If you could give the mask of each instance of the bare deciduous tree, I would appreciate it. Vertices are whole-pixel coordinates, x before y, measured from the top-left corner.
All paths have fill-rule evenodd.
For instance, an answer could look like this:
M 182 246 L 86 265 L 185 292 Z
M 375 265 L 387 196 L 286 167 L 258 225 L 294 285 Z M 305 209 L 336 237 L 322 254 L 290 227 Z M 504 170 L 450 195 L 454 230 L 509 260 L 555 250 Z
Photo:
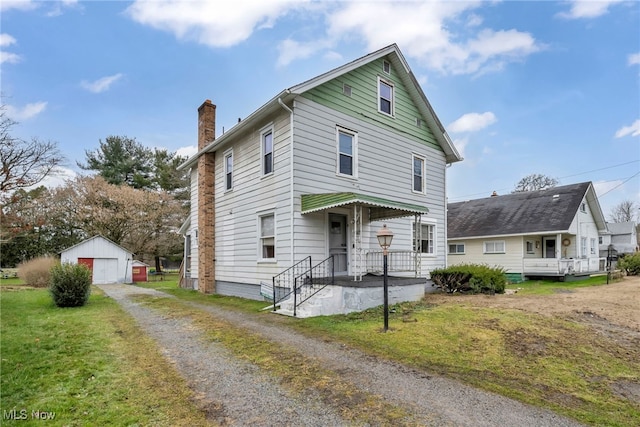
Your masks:
M 637 219 L 640 213 L 640 207 L 634 202 L 630 200 L 624 200 L 617 205 L 612 208 L 609 214 L 609 221 L 613 223 L 617 223 L 633 221 Z
M 30 187 L 40 182 L 62 164 L 64 158 L 58 149 L 56 141 L 42 141 L 34 137 L 28 141 L 11 136 L 11 129 L 18 123 L 5 115 L 4 107 L 0 107 L 0 194 L 5 195 L 11 191 L 22 188 Z
M 530 174 L 519 181 L 516 185 L 512 193 L 533 191 L 538 190 L 542 190 L 555 187 L 558 183 L 557 179 L 540 174 Z

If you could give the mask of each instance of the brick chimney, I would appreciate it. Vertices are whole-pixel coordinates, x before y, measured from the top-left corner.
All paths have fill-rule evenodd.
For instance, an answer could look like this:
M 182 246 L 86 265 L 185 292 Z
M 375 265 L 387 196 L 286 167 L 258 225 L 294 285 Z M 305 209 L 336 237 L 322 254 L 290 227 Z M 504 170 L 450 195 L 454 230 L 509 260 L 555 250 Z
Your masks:
M 198 287 L 201 293 L 216 293 L 215 272 L 215 151 L 201 154 L 198 160 L 197 168 L 198 176 L 198 244 L 199 248 L 198 261 Z M 198 109 L 198 150 L 201 150 L 215 140 L 215 113 L 216 107 L 210 100 L 206 100 Z

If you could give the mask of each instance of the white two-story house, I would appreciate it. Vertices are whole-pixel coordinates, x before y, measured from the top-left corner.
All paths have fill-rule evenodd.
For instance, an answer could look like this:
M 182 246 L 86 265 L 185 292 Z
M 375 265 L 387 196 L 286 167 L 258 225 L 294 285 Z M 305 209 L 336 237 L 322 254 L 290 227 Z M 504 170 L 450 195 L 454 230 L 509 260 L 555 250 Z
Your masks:
M 184 280 L 202 292 L 262 299 L 266 284 L 283 293 L 291 292 L 297 277 L 309 284 L 321 277 L 331 277 L 331 285 L 348 280 L 353 287 L 382 271 L 381 249 L 376 238 L 377 232 L 385 223 L 394 234 L 389 261 L 390 272 L 396 276 L 422 278 L 422 289 L 431 269 L 446 266 L 446 166 L 461 159 L 398 47 L 393 44 L 281 92 L 220 136 L 215 137 L 215 106 L 208 99 L 199 109 L 198 153 L 179 167 L 191 170 L 191 213 L 182 230 L 186 238 Z

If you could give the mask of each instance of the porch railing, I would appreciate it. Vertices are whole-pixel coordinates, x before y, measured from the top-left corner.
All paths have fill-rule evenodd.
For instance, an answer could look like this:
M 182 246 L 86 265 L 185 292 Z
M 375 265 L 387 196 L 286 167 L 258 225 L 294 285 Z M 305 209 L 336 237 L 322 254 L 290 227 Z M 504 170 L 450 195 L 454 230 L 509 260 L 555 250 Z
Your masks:
M 335 281 L 334 256 L 329 256 L 328 258 L 296 277 L 294 281 L 293 302 L 293 315 L 296 316 L 297 312 L 297 307 L 309 299 L 329 285 L 333 285 Z
M 594 257 L 588 258 L 567 259 L 541 258 L 523 258 L 523 268 L 525 274 L 553 274 L 560 275 L 580 273 L 586 273 L 602 271 L 606 262 L 606 258 Z
M 276 311 L 276 304 L 281 301 L 289 297 L 293 292 L 295 288 L 295 282 L 296 278 L 302 275 L 307 271 L 311 270 L 312 268 L 311 256 L 306 257 L 272 278 L 273 290 L 273 311 Z
M 390 251 L 388 253 L 388 272 L 416 272 L 416 252 L 412 251 Z M 365 257 L 366 269 L 367 273 L 383 273 L 383 251 L 372 251 L 366 253 Z

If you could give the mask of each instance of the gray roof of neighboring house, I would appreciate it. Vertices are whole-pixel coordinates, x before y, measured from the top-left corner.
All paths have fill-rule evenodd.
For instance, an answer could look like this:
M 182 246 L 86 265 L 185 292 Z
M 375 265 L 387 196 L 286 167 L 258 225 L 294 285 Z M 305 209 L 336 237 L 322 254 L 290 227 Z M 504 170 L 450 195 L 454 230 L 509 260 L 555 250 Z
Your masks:
M 607 223 L 610 234 L 615 235 L 629 234 L 630 235 L 634 234 L 634 230 L 636 226 L 635 222 L 629 221 L 631 222 L 611 223 Z
M 560 232 L 568 230 L 585 196 L 596 221 L 598 229 L 606 229 L 606 225 L 591 182 L 554 187 L 550 189 L 526 192 L 513 193 L 505 195 L 448 204 L 448 239 L 504 235 L 513 235 L 546 232 Z

